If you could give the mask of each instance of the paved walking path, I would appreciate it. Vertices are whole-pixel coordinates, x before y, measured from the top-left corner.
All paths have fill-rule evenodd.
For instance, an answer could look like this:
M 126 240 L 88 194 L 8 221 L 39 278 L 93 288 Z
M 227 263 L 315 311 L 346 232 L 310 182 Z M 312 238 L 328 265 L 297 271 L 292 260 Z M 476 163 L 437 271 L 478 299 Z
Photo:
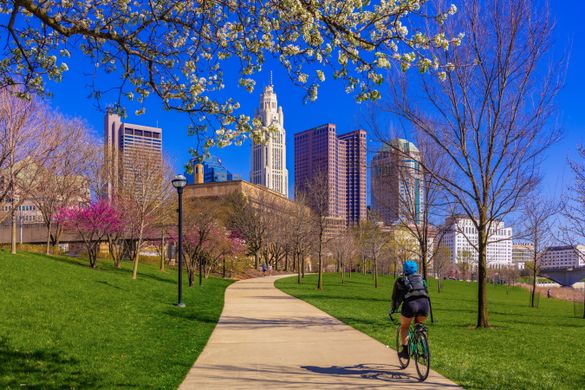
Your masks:
M 425 383 L 418 382 L 413 363 L 405 370 L 400 370 L 395 352 L 372 338 L 346 325 L 311 305 L 284 293 L 274 287 L 274 281 L 279 277 L 265 277 L 240 281 L 231 285 L 226 291 L 225 304 L 221 317 L 207 345 L 181 385 L 180 389 L 215 389 L 316 388 L 415 388 L 426 389 L 442 387 L 456 387 L 453 383 L 432 371 Z M 389 333 L 393 331 L 389 324 Z

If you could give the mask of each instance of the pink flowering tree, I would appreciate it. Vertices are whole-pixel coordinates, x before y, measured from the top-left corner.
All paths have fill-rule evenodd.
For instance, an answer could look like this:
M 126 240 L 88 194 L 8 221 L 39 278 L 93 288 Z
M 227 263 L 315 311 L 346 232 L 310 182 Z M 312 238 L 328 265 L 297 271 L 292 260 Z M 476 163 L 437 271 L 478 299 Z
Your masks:
M 103 200 L 99 200 L 86 206 L 69 207 L 60 209 L 57 214 L 57 219 L 62 225 L 65 230 L 71 231 L 77 233 L 85 245 L 89 259 L 89 265 L 92 269 L 96 267 L 97 256 L 100 242 L 105 239 L 107 235 L 120 230 L 122 226 L 120 217 L 117 211 L 107 202 Z

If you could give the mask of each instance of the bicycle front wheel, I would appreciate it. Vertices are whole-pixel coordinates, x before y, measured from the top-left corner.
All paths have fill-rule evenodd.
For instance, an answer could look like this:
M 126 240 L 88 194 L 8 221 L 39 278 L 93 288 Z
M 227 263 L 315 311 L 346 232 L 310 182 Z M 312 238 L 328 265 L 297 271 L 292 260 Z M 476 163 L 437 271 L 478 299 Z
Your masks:
M 425 381 L 428 376 L 430 369 L 430 362 L 431 356 L 426 332 L 418 332 L 415 347 L 416 348 L 413 354 L 415 360 L 415 364 L 417 372 L 421 381 Z
M 400 365 L 401 368 L 404 369 L 409 365 L 410 359 L 411 358 L 401 358 L 399 352 L 401 350 L 402 346 L 401 338 L 400 333 L 400 326 L 398 326 L 396 332 L 396 351 Z

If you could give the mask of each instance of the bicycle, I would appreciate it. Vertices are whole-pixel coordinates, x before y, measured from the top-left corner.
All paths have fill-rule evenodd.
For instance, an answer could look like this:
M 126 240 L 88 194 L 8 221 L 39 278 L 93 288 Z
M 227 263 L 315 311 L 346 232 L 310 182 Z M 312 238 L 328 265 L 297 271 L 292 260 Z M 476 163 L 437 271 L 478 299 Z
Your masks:
M 427 328 L 423 323 L 414 324 L 414 320 L 409 327 L 408 341 L 409 357 L 405 359 L 401 358 L 399 354 L 398 357 L 401 368 L 404 369 L 409 365 L 411 356 L 414 359 L 417 373 L 420 381 L 426 380 L 430 371 L 430 362 L 431 356 L 428 343 Z M 402 345 L 400 334 L 400 324 L 390 315 L 390 319 L 394 324 L 398 324 L 396 332 L 396 352 L 398 353 Z

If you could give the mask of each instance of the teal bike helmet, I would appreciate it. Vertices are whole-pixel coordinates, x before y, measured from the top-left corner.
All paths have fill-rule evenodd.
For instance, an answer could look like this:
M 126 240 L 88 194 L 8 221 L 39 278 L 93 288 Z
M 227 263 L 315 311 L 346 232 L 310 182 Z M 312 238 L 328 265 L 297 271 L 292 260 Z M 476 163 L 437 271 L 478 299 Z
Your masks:
M 404 273 L 406 276 L 414 274 L 418 272 L 418 264 L 413 260 L 406 260 L 403 265 L 403 269 Z

